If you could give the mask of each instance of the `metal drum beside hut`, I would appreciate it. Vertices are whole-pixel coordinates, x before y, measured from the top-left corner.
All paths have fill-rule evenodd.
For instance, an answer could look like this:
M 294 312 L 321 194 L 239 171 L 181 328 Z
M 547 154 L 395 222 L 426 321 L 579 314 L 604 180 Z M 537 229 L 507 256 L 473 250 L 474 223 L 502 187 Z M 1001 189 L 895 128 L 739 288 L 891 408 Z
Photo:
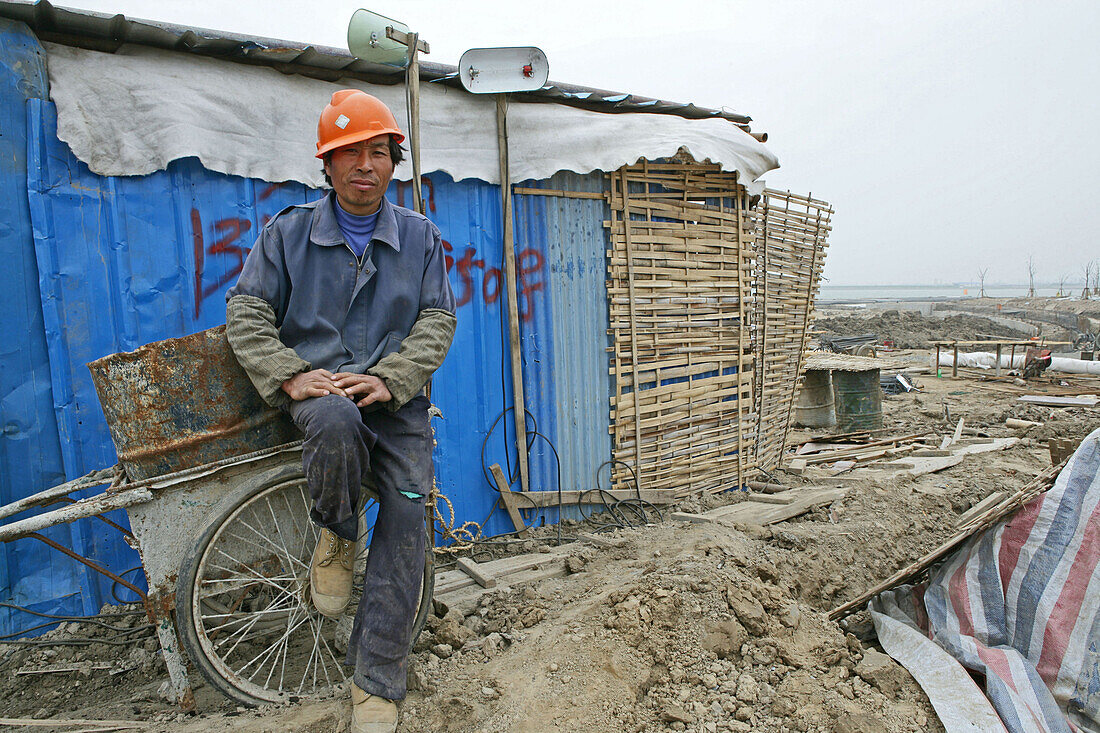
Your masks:
M 229 348 L 224 325 L 187 336 L 148 344 L 130 352 L 109 355 L 88 364 L 119 459 L 131 481 L 162 475 L 296 440 L 302 437 L 286 414 L 267 405 L 258 394 Z
M 880 370 L 876 368 L 863 371 L 836 371 L 833 377 L 833 382 L 836 416 L 836 428 L 839 433 L 881 429 L 883 426 L 882 395 L 880 383 Z
M 836 424 L 836 418 L 834 410 L 834 400 L 833 383 L 830 370 L 825 369 L 808 369 L 804 374 L 795 400 L 795 424 L 808 427 L 830 427 Z

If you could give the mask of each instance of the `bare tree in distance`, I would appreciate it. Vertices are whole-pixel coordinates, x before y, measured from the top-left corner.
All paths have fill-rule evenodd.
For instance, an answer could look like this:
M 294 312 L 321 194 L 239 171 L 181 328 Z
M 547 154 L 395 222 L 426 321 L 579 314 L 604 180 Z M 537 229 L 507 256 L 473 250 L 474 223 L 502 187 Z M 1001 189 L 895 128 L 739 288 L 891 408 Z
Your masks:
M 1029 254 L 1027 260 L 1027 265 L 1029 277 L 1029 288 L 1027 297 L 1035 297 L 1034 278 L 1035 273 L 1034 258 L 1034 254 Z
M 1092 294 L 1095 295 L 1100 295 L 1100 259 L 1093 261 L 1093 273 L 1094 271 Z
M 988 267 L 980 269 L 978 272 L 979 276 L 980 290 L 979 297 L 984 299 L 985 295 L 984 288 L 984 284 L 988 270 Z
M 1084 273 L 1085 277 L 1084 282 L 1084 287 L 1080 296 L 1084 299 L 1088 299 L 1090 291 L 1089 286 L 1091 271 L 1092 267 L 1092 263 L 1086 263 L 1084 267 Z
M 1064 297 L 1068 294 L 1065 291 L 1065 283 L 1069 276 L 1063 275 L 1060 280 L 1059 284 L 1059 288 L 1056 297 Z

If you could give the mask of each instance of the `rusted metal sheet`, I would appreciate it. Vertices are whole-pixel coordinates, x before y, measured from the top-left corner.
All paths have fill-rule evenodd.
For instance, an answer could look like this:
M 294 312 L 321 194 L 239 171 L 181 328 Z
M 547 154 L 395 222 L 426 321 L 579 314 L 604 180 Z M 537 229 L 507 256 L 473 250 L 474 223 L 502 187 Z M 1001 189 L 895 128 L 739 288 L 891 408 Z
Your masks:
M 230 351 L 223 325 L 188 336 L 156 342 L 131 351 L 107 356 L 87 364 L 121 463 L 131 480 L 142 480 L 292 441 L 301 436 L 286 414 L 265 405 Z

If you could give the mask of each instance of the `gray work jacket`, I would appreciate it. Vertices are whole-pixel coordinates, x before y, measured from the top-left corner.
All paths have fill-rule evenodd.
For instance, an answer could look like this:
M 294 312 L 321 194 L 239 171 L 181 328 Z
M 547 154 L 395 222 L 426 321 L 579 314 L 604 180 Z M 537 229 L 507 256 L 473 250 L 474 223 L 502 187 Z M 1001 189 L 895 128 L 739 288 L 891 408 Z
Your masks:
M 271 307 L 279 340 L 303 361 L 297 370 L 325 368 L 333 372 L 373 373 L 372 368 L 392 353 L 391 363 L 399 360 L 396 355 L 424 312 L 446 316 L 451 325 L 438 359 L 442 359 L 453 333 L 455 301 L 447 276 L 440 232 L 427 218 L 383 199 L 372 241 L 361 258 L 357 258 L 345 241 L 334 214 L 335 196 L 331 191 L 319 201 L 285 208 L 265 226 L 246 261 L 238 282 L 226 293 L 232 319 L 234 303 L 254 304 L 258 299 Z M 267 400 L 281 396 L 263 394 Z M 252 374 L 239 352 L 241 363 Z

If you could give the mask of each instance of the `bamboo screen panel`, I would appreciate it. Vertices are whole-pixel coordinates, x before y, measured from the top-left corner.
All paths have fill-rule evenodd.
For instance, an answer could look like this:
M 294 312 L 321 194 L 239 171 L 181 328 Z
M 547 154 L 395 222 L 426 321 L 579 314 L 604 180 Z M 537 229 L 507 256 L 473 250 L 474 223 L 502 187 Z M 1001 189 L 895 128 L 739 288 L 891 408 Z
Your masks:
M 804 351 L 806 347 L 816 298 L 824 263 L 832 211 L 830 204 L 809 197 L 768 189 L 754 210 L 759 238 L 755 272 L 756 298 L 757 353 L 761 355 L 756 368 L 757 385 L 756 405 L 759 416 L 759 435 L 756 440 L 757 461 L 760 468 L 769 469 L 778 465 L 782 458 Z
M 608 286 L 613 392 L 611 403 L 613 454 L 612 482 L 615 488 L 634 488 L 633 471 L 645 489 L 674 489 L 678 495 L 727 489 L 746 480 L 754 463 L 753 362 L 751 321 L 756 228 L 746 194 L 734 175 L 711 164 L 643 163 L 610 174 Z

